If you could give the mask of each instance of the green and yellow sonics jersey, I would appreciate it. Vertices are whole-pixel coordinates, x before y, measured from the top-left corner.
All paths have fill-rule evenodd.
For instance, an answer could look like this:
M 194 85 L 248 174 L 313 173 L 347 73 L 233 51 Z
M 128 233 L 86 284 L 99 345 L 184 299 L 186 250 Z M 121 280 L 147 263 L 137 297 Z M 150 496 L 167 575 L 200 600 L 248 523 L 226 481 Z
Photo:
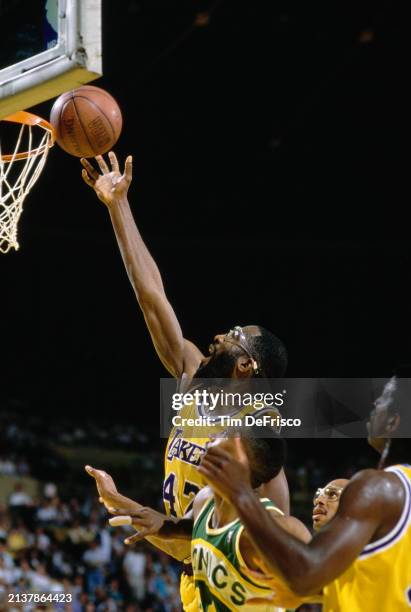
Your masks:
M 214 498 L 210 498 L 204 505 L 196 519 L 194 526 L 191 548 L 192 564 L 195 583 L 199 601 L 197 609 L 209 612 L 222 612 L 243 610 L 247 612 L 268 611 L 273 612 L 281 610 L 274 606 L 272 601 L 273 591 L 269 588 L 264 580 L 259 581 L 255 571 L 252 578 L 244 572 L 245 563 L 242 558 L 239 544 L 241 535 L 244 528 L 239 519 L 235 520 L 222 528 L 212 528 L 212 521 L 215 505 Z M 267 510 L 272 510 L 281 515 L 284 514 L 268 499 L 260 500 Z

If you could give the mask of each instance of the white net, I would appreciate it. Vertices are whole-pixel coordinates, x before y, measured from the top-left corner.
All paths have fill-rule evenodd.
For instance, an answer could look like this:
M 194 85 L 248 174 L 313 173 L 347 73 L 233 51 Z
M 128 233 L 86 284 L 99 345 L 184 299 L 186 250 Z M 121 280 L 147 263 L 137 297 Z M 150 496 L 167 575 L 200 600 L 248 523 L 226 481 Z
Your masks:
M 32 125 L 24 124 L 15 127 L 18 131 L 18 136 L 13 155 L 2 155 L 1 142 L 0 143 L 0 252 L 6 253 L 12 248 L 18 251 L 19 245 L 17 238 L 18 224 L 23 209 L 24 199 L 37 180 L 45 164 L 49 149 L 52 143 L 52 132 L 40 123 Z

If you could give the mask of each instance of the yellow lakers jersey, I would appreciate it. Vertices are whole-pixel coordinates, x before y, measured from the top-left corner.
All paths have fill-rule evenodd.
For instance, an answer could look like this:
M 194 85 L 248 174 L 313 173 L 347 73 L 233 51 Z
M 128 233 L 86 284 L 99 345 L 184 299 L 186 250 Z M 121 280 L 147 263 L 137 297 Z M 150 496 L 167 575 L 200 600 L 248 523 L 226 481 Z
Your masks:
M 195 496 L 206 484 L 197 468 L 211 436 L 221 435 L 225 430 L 224 421 L 220 424 L 219 417 L 215 417 L 213 426 L 193 424 L 187 424 L 191 420 L 206 418 L 201 409 L 194 402 L 184 407 L 179 411 L 179 419 L 182 425 L 173 427 L 168 440 L 165 453 L 165 479 L 163 485 L 163 499 L 166 513 L 181 518 L 191 509 Z M 250 405 L 231 410 L 229 417 L 242 418 L 247 414 L 255 412 L 255 408 Z M 268 413 L 279 414 L 275 408 L 259 410 L 259 415 Z
M 397 612 L 410 612 L 411 608 L 411 465 L 397 465 L 385 469 L 386 471 L 396 474 L 404 486 L 405 494 L 405 502 L 402 514 L 397 524 L 389 533 L 379 540 L 369 544 L 355 561 L 343 574 L 324 589 L 324 612 Z

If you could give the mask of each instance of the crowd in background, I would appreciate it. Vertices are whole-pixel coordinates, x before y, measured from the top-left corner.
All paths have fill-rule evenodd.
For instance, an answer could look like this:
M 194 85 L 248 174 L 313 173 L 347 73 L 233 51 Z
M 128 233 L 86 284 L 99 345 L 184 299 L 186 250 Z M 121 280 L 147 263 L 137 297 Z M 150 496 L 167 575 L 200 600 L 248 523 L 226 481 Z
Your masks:
M 57 419 L 48 419 L 31 412 L 28 406 L 18 402 L 17 406 L 11 403 L 2 406 L 0 412 L 0 426 L 1 436 L 4 442 L 13 444 L 13 448 L 31 448 L 46 440 L 53 440 L 55 444 L 78 445 L 84 443 L 89 444 L 103 445 L 108 448 L 128 450 L 139 448 L 149 448 L 152 440 L 141 428 L 131 423 L 121 423 L 92 418 L 74 419 L 63 414 Z M 24 414 L 19 413 L 23 406 Z
M 55 483 L 46 483 L 40 498 L 32 498 L 24 489 L 21 483 L 17 482 L 5 505 L 0 508 L 0 593 L 71 593 L 73 601 L 70 605 L 53 604 L 53 609 L 74 612 L 136 612 L 150 610 L 161 612 L 173 612 L 180 609 L 179 596 L 179 564 L 173 562 L 171 558 L 142 543 L 131 548 L 124 545 L 124 539 L 129 533 L 123 528 L 112 528 L 107 525 L 107 514 L 94 497 L 61 499 Z M 36 608 L 25 606 L 26 611 Z
M 70 424 L 60 436 L 47 438 L 58 426 L 49 423 L 41 430 L 37 417 L 19 418 L 3 411 L 0 416 L 0 478 L 7 479 L 12 488 L 0 510 L 0 612 L 19 610 L 27 612 L 39 609 L 32 606 L 2 607 L 1 596 L 7 593 L 32 593 L 37 592 L 70 593 L 73 600 L 71 604 L 53 604 L 52 610 L 63 610 L 67 612 L 174 612 L 181 609 L 179 587 L 181 565 L 145 542 L 131 548 L 124 545 L 127 529 L 108 526 L 106 510 L 98 503 L 94 484 L 83 470 L 64 460 L 64 448 L 85 439 L 91 452 L 91 442 L 96 442 L 96 432 L 104 428 L 94 424 Z M 325 457 L 316 458 L 307 453 L 310 444 L 298 439 L 291 448 L 286 470 L 292 496 L 292 513 L 311 526 L 313 492 L 333 477 L 349 477 L 369 460 L 358 453 L 328 462 Z M 154 498 L 143 479 L 148 463 L 139 465 L 137 470 L 138 486 L 130 483 L 130 489 L 122 491 L 141 502 L 161 508 L 162 457 L 161 450 L 151 450 L 142 455 L 146 461 L 149 456 L 156 467 L 149 479 L 156 492 Z M 114 432 L 108 446 L 124 458 L 124 451 L 128 448 L 132 457 L 132 443 L 150 449 L 150 440 L 130 426 L 128 439 L 118 435 L 124 427 L 114 425 L 105 432 L 96 448 L 107 448 L 101 441 Z M 27 481 L 34 483 L 35 493 L 27 485 Z M 304 461 L 296 455 L 303 448 Z M 132 471 L 126 459 L 126 473 Z M 333 453 L 339 448 L 333 440 Z M 47 439 L 52 440 L 53 446 L 48 445 Z

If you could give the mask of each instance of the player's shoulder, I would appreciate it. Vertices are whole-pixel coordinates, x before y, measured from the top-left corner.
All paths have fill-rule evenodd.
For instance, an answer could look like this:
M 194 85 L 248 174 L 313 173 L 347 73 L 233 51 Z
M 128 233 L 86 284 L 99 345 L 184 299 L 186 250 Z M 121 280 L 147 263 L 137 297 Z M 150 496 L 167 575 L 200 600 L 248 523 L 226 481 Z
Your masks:
M 301 541 L 308 543 L 312 538 L 310 531 L 307 528 L 302 521 L 297 518 L 293 516 L 287 515 L 280 515 L 276 513 L 272 513 L 271 515 L 280 526 L 286 531 Z
M 213 496 L 213 491 L 209 486 L 205 486 L 198 492 L 194 499 L 193 506 L 193 517 L 195 521 L 205 506 Z
M 393 506 L 400 502 L 404 492 L 404 489 L 397 475 L 387 471 L 374 469 L 364 469 L 353 476 L 344 491 L 341 497 L 339 512 L 343 512 L 348 509 L 354 509 L 358 512 L 367 512 L 371 506 L 376 514 L 379 509 L 387 511 Z
M 391 494 L 393 487 L 402 489 L 401 483 L 397 475 L 390 471 L 379 469 L 364 469 L 353 476 L 350 481 L 345 490 L 352 493 L 356 489 L 361 489 L 365 493 L 374 493 L 374 495 Z

